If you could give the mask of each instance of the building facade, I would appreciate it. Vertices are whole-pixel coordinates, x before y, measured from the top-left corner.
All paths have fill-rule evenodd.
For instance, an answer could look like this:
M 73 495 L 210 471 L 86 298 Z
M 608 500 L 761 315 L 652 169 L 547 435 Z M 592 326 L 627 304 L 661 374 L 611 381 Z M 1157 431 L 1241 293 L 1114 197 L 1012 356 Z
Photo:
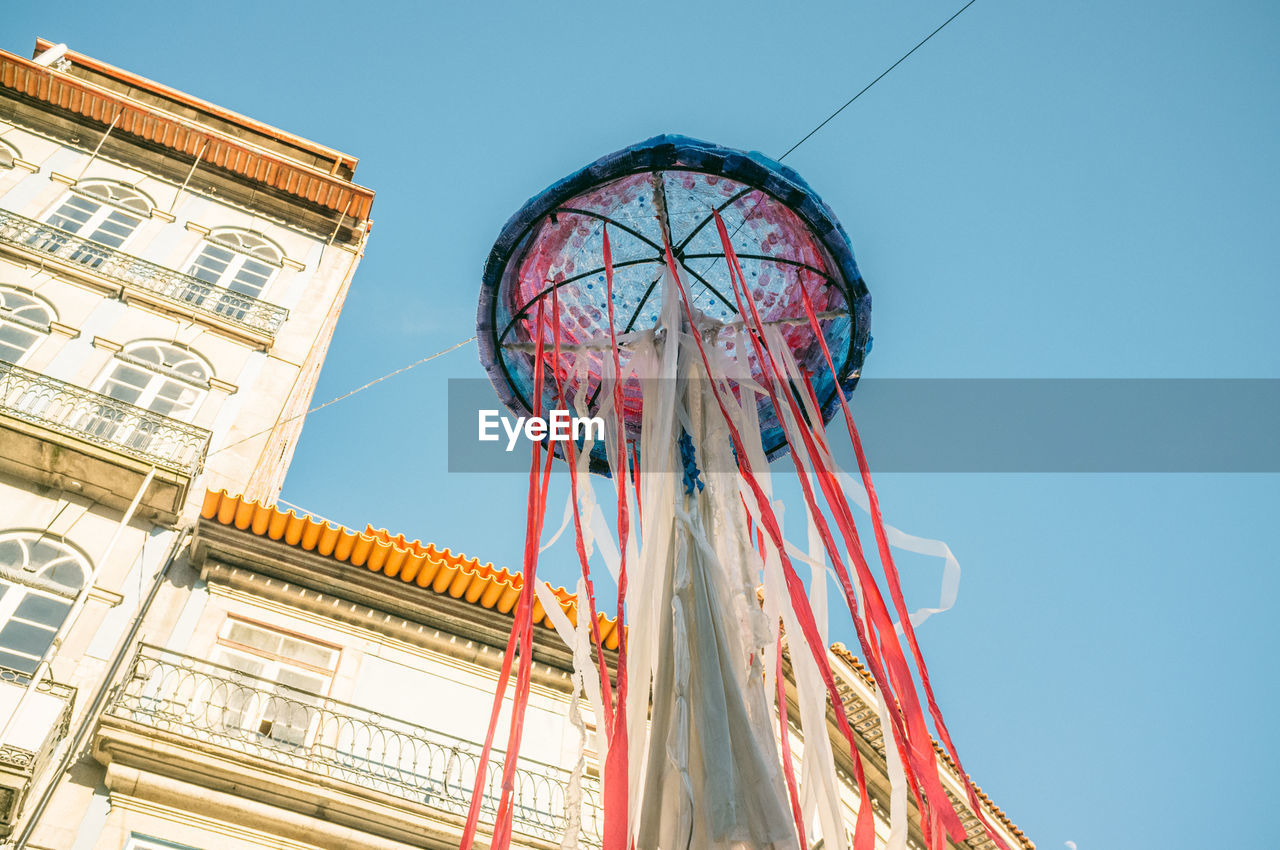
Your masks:
M 352 182 L 357 160 L 41 40 L 31 60 L 0 52 L 0 719 L 0 830 L 8 846 L 41 850 L 401 850 L 458 846 L 522 577 L 373 527 L 355 530 L 273 508 L 337 317 L 367 237 L 372 193 Z M 599 782 L 591 721 L 572 723 L 571 655 L 538 605 L 534 676 L 516 785 L 515 834 L 521 848 L 599 847 L 601 835 Z M 882 844 L 888 837 L 888 772 L 872 680 L 838 644 L 830 655 L 865 761 Z M 959 777 L 939 756 L 974 850 L 995 847 L 964 800 Z M 1012 849 L 1033 845 L 987 800 L 987 817 Z M 857 801 L 846 753 L 844 823 L 853 824 Z M 481 810 L 491 819 L 499 795 L 494 771 Z M 579 822 L 565 806 L 575 786 L 584 798 Z M 577 600 L 560 591 L 562 613 L 576 622 Z M 616 623 L 603 620 L 605 646 L 616 649 Z
M 185 589 L 157 581 L 165 564 L 181 550 L 206 486 L 228 487 L 270 500 L 278 493 L 336 321 L 367 236 L 372 192 L 352 182 L 356 159 L 41 40 L 31 59 L 0 52 L 0 718 L 0 834 L 17 835 L 72 747 L 72 738 L 117 667 L 121 650 L 136 637 L 142 608 L 180 606 Z

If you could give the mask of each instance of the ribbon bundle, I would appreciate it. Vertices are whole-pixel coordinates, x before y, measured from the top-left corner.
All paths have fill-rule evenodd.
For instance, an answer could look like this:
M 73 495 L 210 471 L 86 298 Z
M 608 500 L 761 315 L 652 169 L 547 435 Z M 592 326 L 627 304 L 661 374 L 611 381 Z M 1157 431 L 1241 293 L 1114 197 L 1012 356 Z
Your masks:
M 610 323 L 608 347 L 563 349 L 556 287 L 536 308 L 535 410 L 542 410 L 544 384 L 559 405 L 586 415 L 585 381 L 571 400 L 562 388 L 593 365 L 603 377 L 596 393 L 617 504 L 617 547 L 600 546 L 616 582 L 619 643 L 612 665 L 603 645 L 590 561 L 604 532 L 585 464 L 592 447 L 565 443 L 575 548 L 580 567 L 578 623 L 572 623 L 546 598 L 542 605 L 575 655 L 575 698 L 584 693 L 602 736 L 604 850 L 699 848 L 802 848 L 817 833 L 829 848 L 848 848 L 835 755 L 827 735 L 828 705 L 848 749 L 858 796 L 852 850 L 872 850 L 877 840 L 865 764 L 828 658 L 826 586 L 828 564 L 854 622 L 861 653 L 875 679 L 891 787 L 888 849 L 906 847 L 909 803 L 916 805 L 924 844 L 931 850 L 968 838 L 943 781 L 928 720 L 955 764 L 969 805 L 982 820 L 982 806 L 962 767 L 935 698 L 892 556 L 892 543 L 924 544 L 885 524 L 851 409 L 836 383 L 839 405 L 854 449 L 888 599 L 868 562 L 849 503 L 860 496 L 836 465 L 811 376 L 799 368 L 778 325 L 764 322 L 719 214 L 715 218 L 740 322 L 722 325 L 698 312 L 667 243 L 661 319 L 654 329 L 619 337 L 613 323 L 613 266 L 607 229 L 602 238 Z M 470 850 L 476 838 L 486 772 L 513 667 L 515 684 L 498 808 L 490 848 L 511 847 L 515 769 L 531 682 L 534 602 L 550 592 L 536 577 L 553 452 L 535 444 L 530 465 L 523 590 L 514 616 L 461 848 Z M 812 573 L 808 588 L 797 570 L 797 549 L 785 539 L 781 506 L 774 502 L 758 421 L 760 404 L 770 404 L 787 437 L 804 496 Z M 836 370 L 807 287 L 822 284 L 796 269 L 797 304 L 832 373 Z M 581 763 L 572 784 L 563 847 L 578 846 Z M 624 388 L 638 384 L 641 394 L 640 422 L 627 421 Z M 788 636 L 797 712 L 789 714 L 783 635 Z M 802 735 L 803 756 L 798 777 L 790 733 L 793 720 Z M 1005 845 L 984 819 L 985 832 L 1001 847 Z

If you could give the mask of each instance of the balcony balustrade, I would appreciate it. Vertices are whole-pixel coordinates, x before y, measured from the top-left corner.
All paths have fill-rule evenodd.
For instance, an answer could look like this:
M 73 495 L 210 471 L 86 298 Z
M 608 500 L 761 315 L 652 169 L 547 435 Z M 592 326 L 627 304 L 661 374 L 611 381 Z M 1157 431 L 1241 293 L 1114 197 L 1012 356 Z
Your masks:
M 189 476 L 195 475 L 202 465 L 210 438 L 209 431 L 0 360 L 0 414 L 27 422 L 134 457 L 147 463 Z
M 54 258 L 72 267 L 80 267 L 121 286 L 155 296 L 186 311 L 215 317 L 233 326 L 247 329 L 261 336 L 272 338 L 287 318 L 288 311 L 284 308 L 142 259 L 116 249 L 7 210 L 0 210 L 0 244 Z
M 253 759 L 295 767 L 336 780 L 372 789 L 463 817 L 468 811 L 481 750 L 478 743 L 394 719 L 351 705 L 160 648 L 142 645 L 127 676 L 107 707 L 106 715 L 243 754 Z M 557 843 L 566 828 L 570 773 L 561 768 L 521 758 L 515 777 L 513 824 L 517 833 Z M 599 847 L 602 823 L 599 784 L 584 777 L 581 843 Z M 481 805 L 482 821 L 492 822 L 500 800 L 503 753 L 493 752 Z

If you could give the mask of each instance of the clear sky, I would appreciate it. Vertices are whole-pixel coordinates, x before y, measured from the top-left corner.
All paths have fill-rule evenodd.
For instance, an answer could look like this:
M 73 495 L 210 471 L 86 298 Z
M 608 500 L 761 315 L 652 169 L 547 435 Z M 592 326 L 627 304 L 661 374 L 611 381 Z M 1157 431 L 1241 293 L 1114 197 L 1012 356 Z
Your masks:
M 864 374 L 880 377 L 1280 377 L 1275 323 L 1280 310 L 1280 8 L 1272 2 L 979 2 L 788 159 L 842 217 L 872 292 L 875 345 Z M 547 184 L 605 153 L 663 131 L 778 155 L 960 6 L 960 1 L 794 3 L 265 3 L 66 2 L 6 7 L 0 47 L 27 55 L 38 35 L 361 157 L 358 179 L 376 190 L 375 228 L 319 383 L 321 401 L 473 334 L 479 278 L 490 244 L 512 211 Z M 968 770 L 1042 849 L 1273 847 L 1276 738 L 1277 475 L 896 475 L 877 481 L 890 523 L 949 542 L 965 568 L 958 605 L 920 630 L 938 694 Z M 526 485 L 515 477 L 445 473 L 445 379 L 483 376 L 472 345 L 311 417 L 283 495 L 317 514 L 360 528 L 367 522 L 514 567 L 519 563 Z M 939 565 L 906 559 L 908 599 L 922 605 L 936 599 Z M 569 576 L 567 560 L 553 549 L 552 576 Z

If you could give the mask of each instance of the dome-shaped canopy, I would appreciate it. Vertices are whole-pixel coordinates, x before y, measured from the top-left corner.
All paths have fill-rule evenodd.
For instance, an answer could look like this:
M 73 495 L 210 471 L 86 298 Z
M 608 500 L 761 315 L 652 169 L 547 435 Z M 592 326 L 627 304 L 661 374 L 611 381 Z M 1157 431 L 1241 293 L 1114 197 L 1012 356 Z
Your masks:
M 659 136 L 600 159 L 534 197 L 505 226 L 487 261 L 478 313 L 478 336 L 482 361 L 502 401 L 517 415 L 531 415 L 538 306 L 543 307 L 546 356 L 551 352 L 552 291 L 557 294 L 562 346 L 595 346 L 587 369 L 561 370 L 568 398 L 574 397 L 579 375 L 587 384 L 586 398 L 595 400 L 608 353 L 609 321 L 603 242 L 606 226 L 612 248 L 614 321 L 617 335 L 654 328 L 661 309 L 661 280 L 667 268 L 663 238 L 668 239 L 702 328 L 728 353 L 734 346 L 739 313 L 714 215 L 722 217 L 763 322 L 777 324 L 801 367 L 810 372 L 825 417 L 829 419 L 836 405 L 835 383 L 851 391 L 860 371 L 868 338 L 871 298 L 856 266 L 847 236 L 832 212 L 796 172 L 758 153 L 746 153 L 681 136 Z M 765 450 L 771 459 L 787 449 L 781 430 L 766 400 L 760 411 Z M 808 292 L 839 373 L 832 376 L 804 313 L 800 286 Z M 640 392 L 630 385 L 625 395 L 628 424 L 639 424 Z M 556 406 L 549 361 L 542 410 Z M 666 234 L 657 211 L 665 206 Z

